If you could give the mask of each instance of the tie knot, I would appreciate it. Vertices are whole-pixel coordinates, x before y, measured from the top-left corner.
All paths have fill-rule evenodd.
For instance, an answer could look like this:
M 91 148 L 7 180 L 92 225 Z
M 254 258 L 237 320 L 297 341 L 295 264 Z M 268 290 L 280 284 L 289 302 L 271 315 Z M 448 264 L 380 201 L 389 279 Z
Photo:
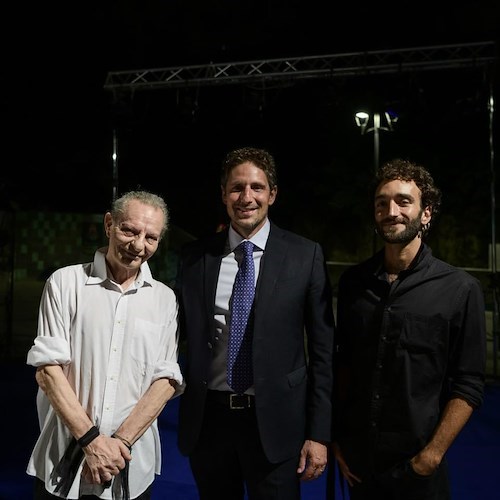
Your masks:
M 243 254 L 246 257 L 252 256 L 254 247 L 254 245 L 252 242 L 248 241 L 243 241 L 239 246 L 241 249 Z

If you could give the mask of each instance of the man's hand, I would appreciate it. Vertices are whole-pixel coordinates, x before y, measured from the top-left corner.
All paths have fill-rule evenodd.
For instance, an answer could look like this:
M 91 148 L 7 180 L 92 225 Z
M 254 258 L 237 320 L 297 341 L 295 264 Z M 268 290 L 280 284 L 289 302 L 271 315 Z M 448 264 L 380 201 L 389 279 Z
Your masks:
M 301 451 L 297 473 L 301 475 L 301 480 L 306 481 L 316 479 L 321 476 L 325 469 L 327 464 L 327 447 L 322 443 L 310 440 L 306 440 Z
M 82 472 L 82 476 L 85 481 L 89 483 L 100 484 L 105 484 L 118 474 L 125 467 L 126 461 L 130 461 L 132 457 L 128 448 L 121 440 L 102 435 L 96 438 L 87 446 L 83 448 L 85 456 L 85 463 Z

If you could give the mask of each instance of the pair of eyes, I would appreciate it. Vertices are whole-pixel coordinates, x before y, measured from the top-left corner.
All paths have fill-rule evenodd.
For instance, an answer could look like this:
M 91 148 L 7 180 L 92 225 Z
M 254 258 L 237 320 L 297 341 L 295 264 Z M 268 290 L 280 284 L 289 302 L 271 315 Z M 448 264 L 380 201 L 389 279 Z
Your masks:
M 227 190 L 231 193 L 237 193 L 242 192 L 246 190 L 246 185 L 242 185 L 236 184 L 238 185 L 231 186 L 229 190 Z M 251 184 L 250 187 L 252 191 L 258 192 L 262 192 L 266 190 L 268 188 L 264 185 L 260 184 Z
M 413 200 L 405 198 L 403 199 L 395 200 L 396 204 L 400 207 L 404 208 L 405 207 L 411 206 L 413 202 L 411 201 Z M 378 200 L 375 204 L 375 208 L 378 209 L 382 209 L 387 207 L 390 205 L 390 201 L 382 200 Z
M 117 227 L 117 228 L 125 237 L 130 238 L 135 238 L 140 236 L 141 232 L 128 227 Z M 158 243 L 159 239 L 159 237 L 155 235 L 147 234 L 146 233 L 145 238 L 146 242 L 151 245 Z

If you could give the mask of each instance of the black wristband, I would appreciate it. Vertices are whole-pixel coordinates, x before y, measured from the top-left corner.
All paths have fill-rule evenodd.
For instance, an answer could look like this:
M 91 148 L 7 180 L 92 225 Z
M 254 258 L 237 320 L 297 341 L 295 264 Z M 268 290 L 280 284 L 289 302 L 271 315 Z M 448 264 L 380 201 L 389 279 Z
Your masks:
M 99 429 L 95 426 L 92 426 L 84 435 L 77 440 L 78 444 L 82 448 L 88 445 L 96 438 L 100 435 Z

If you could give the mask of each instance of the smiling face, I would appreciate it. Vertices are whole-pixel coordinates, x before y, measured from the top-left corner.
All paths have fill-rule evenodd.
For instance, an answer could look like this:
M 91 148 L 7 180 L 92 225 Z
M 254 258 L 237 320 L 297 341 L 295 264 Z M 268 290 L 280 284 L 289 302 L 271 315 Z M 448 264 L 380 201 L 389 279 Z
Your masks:
M 106 259 L 115 279 L 119 281 L 137 274 L 142 263 L 149 259 L 157 250 L 164 225 L 164 214 L 161 209 L 141 202 L 137 200 L 131 200 L 127 205 L 124 213 L 120 220 L 114 220 L 110 212 L 105 214 L 105 228 L 109 243 Z
M 397 179 L 381 183 L 377 188 L 375 195 L 375 222 L 378 233 L 387 243 L 400 244 L 407 244 L 417 238 L 423 225 L 427 224 L 431 219 L 431 210 L 427 207 L 421 207 L 421 193 L 414 181 L 404 181 Z
M 236 166 L 230 171 L 225 185 L 221 186 L 222 194 L 222 201 L 226 206 L 227 212 L 231 220 L 231 225 L 242 237 L 247 239 L 254 235 L 264 224 L 268 215 L 268 209 L 275 201 L 277 192 L 277 188 L 271 189 L 265 172 L 254 164 L 250 162 L 245 162 Z

